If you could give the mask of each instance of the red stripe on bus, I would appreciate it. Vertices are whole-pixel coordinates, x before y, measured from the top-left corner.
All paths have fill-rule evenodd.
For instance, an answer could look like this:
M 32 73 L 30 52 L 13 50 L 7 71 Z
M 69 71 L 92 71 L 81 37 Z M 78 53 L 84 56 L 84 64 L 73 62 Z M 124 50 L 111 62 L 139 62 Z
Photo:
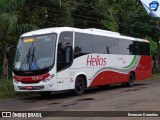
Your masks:
M 18 76 L 14 75 L 13 78 L 18 81 L 23 82 L 29 83 L 29 82 L 33 83 L 31 82 L 36 82 L 44 80 L 50 76 L 50 74 L 49 73 L 45 73 L 47 74 L 33 76 Z
M 111 84 L 123 82 L 127 82 L 128 78 L 128 74 L 119 73 L 114 71 L 104 71 L 100 73 L 93 79 L 93 80 L 90 86 L 91 87 L 101 85 Z

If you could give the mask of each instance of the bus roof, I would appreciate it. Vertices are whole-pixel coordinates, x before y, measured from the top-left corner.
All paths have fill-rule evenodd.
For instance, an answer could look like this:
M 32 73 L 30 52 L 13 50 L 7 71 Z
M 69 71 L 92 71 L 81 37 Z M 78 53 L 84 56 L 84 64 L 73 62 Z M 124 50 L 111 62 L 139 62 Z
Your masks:
M 21 37 L 26 37 L 38 35 L 48 34 L 52 33 L 56 33 L 58 34 L 64 31 L 71 31 L 83 33 L 95 35 L 106 36 L 115 38 L 119 38 L 129 40 L 136 41 L 149 42 L 148 40 L 136 38 L 127 36 L 120 35 L 120 33 L 110 31 L 98 29 L 92 28 L 83 29 L 68 27 L 53 27 L 55 28 L 51 28 L 41 29 L 29 32 L 22 34 Z

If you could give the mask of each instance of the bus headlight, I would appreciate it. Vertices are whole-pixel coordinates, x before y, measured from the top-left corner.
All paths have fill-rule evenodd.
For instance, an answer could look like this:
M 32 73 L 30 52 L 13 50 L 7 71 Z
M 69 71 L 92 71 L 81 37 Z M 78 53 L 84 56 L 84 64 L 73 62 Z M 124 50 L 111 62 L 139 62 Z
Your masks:
M 14 83 L 18 84 L 20 82 L 18 81 L 14 79 L 13 78 Z
M 54 76 L 54 74 L 50 76 L 44 80 L 42 81 L 45 83 L 51 80 Z

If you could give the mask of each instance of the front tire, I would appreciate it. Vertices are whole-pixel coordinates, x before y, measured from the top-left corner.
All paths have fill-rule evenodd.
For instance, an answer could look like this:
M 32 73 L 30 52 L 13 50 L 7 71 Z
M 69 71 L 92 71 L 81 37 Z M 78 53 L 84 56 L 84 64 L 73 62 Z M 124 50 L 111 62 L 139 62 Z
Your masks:
M 79 75 L 76 79 L 75 84 L 75 88 L 73 92 L 74 92 L 74 95 L 78 95 L 76 96 L 81 95 L 84 93 L 85 89 L 85 83 L 84 79 L 80 76 Z

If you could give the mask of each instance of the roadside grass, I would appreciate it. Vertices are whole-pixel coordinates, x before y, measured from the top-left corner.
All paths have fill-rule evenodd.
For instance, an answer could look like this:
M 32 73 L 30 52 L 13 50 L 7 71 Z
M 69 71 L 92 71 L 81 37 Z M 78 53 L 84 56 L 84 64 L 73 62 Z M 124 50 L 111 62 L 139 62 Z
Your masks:
M 5 99 L 9 98 L 18 97 L 30 96 L 33 94 L 25 93 L 16 93 L 14 90 L 13 83 L 12 79 L 6 80 L 5 81 L 0 79 L 0 99 Z
M 160 80 L 160 73 L 158 74 L 153 74 L 152 77 L 147 79 L 148 80 Z
M 12 82 L 11 80 L 5 80 L 7 81 L 0 80 L 0 98 L 5 98 L 14 96 L 15 93 L 14 92 Z

